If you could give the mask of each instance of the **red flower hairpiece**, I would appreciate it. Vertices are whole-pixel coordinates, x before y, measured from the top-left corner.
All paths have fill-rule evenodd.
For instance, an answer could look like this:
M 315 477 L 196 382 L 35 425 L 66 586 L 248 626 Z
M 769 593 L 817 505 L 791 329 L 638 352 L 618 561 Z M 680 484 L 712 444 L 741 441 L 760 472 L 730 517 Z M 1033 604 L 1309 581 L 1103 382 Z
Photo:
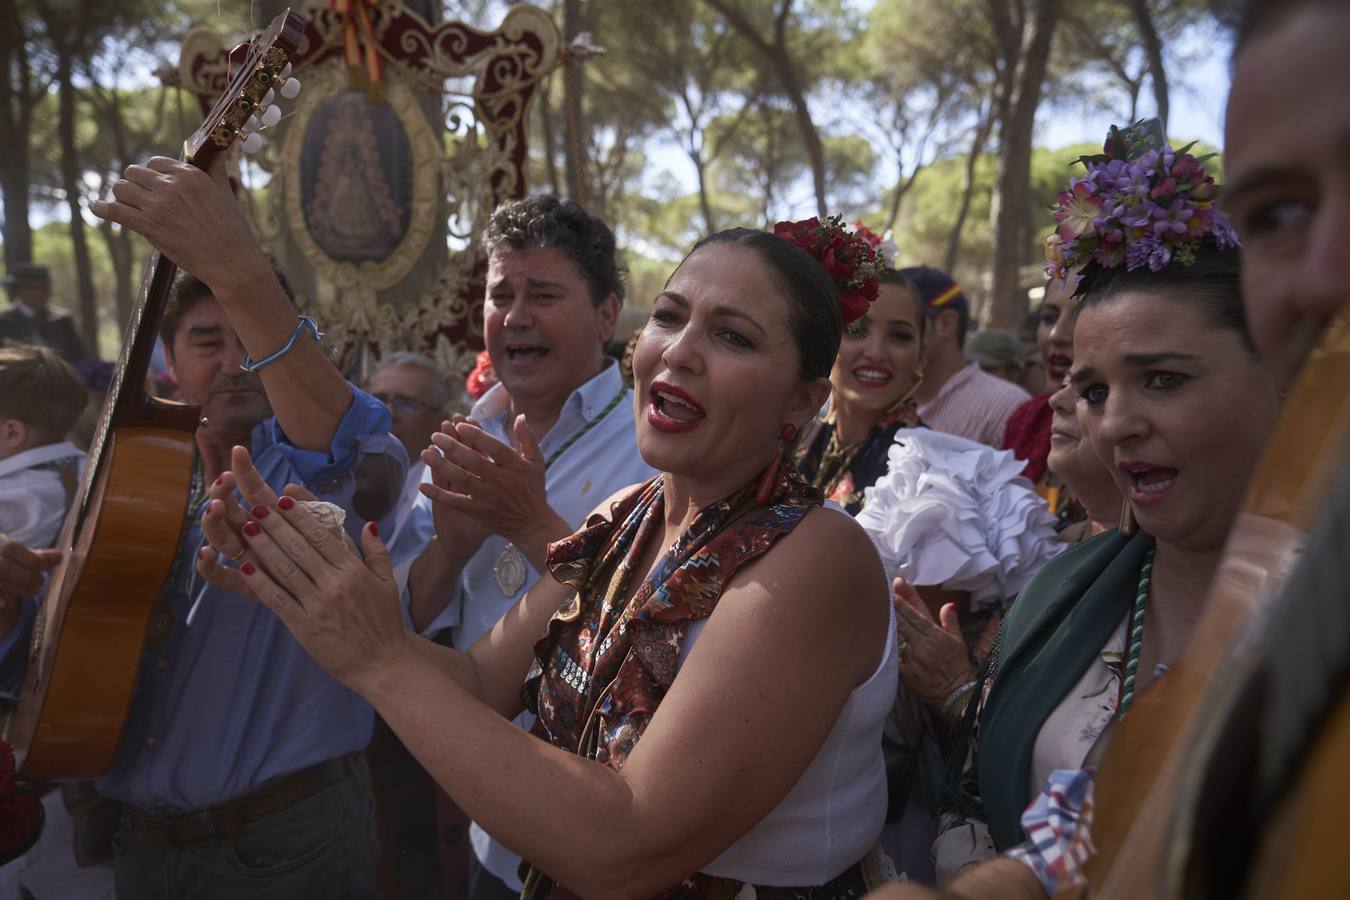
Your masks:
M 821 263 L 836 285 L 840 294 L 843 322 L 845 327 L 865 314 L 878 292 L 878 277 L 885 264 L 867 238 L 851 232 L 843 225 L 841 216 L 831 216 L 822 221 L 815 217 L 797 222 L 779 222 L 774 227 L 774 233 L 796 244 Z

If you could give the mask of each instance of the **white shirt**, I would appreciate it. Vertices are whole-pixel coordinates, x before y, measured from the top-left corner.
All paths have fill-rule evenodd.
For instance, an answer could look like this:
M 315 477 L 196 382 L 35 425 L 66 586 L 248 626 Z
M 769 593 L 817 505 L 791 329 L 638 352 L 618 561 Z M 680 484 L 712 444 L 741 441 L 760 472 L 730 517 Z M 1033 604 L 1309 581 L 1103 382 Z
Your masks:
M 0 531 L 32 548 L 49 548 L 58 535 L 64 520 L 69 498 L 75 494 L 83 469 L 86 454 L 68 440 L 32 448 L 0 461 Z M 69 468 L 66 478 L 71 480 L 72 488 L 69 495 L 62 479 L 62 468 Z
M 637 452 L 632 390 L 625 389 L 617 364 L 610 360 L 602 371 L 574 391 L 565 402 L 558 419 L 539 444 L 545 460 L 588 425 L 592 426 L 548 467 L 545 477 L 548 503 L 572 528 L 579 528 L 596 506 L 620 489 L 646 481 L 656 473 Z M 524 583 L 512 594 L 503 593 L 496 576 L 497 563 L 508 543 L 501 535 L 490 536 L 465 566 L 450 595 L 446 608 L 420 633 L 429 636 L 450 627 L 453 647 L 465 652 L 494 626 L 541 577 L 517 552 L 525 573 Z M 482 865 L 514 890 L 522 889 L 517 873 L 520 858 L 493 840 L 475 822 L 469 838 Z M 474 406 L 469 415 L 488 435 L 510 444 L 510 401 L 503 385 L 496 384 Z M 416 528 L 419 517 L 431 518 L 430 500 L 419 495 L 406 528 Z M 597 419 L 622 389 L 625 394 L 598 423 Z M 531 727 L 533 718 L 526 713 L 515 720 L 524 729 Z M 405 616 L 410 594 L 404 589 Z
M 769 813 L 716 858 L 699 870 L 704 873 L 760 885 L 794 886 L 823 884 L 837 877 L 866 855 L 877 842 L 886 818 L 887 784 L 881 738 L 884 722 L 895 701 L 899 662 L 894 609 L 888 595 L 877 598 L 889 608 L 886 638 L 880 660 L 868 679 L 854 687 L 819 751 L 791 789 Z M 709 620 L 704 618 L 689 624 L 679 656 L 681 669 Z

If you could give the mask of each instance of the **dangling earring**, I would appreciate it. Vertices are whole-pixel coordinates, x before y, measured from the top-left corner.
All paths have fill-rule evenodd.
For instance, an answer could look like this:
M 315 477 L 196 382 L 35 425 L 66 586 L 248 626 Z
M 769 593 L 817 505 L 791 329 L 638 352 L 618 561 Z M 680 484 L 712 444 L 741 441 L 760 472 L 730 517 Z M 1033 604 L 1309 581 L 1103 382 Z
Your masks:
M 1118 529 L 1120 534 L 1124 536 L 1130 536 L 1135 532 L 1137 525 L 1134 515 L 1132 506 L 1127 499 L 1122 499 L 1122 510 Z
M 771 461 L 762 476 L 756 491 L 756 501 L 759 506 L 766 506 L 772 498 L 777 484 L 779 472 L 788 445 L 794 438 L 797 430 L 795 425 L 789 423 L 784 425 L 780 433 L 780 448 Z
M 924 367 L 921 361 L 914 371 L 914 381 L 910 389 L 886 410 L 882 417 L 893 415 L 901 411 L 910 401 L 915 395 L 922 385 L 924 377 Z

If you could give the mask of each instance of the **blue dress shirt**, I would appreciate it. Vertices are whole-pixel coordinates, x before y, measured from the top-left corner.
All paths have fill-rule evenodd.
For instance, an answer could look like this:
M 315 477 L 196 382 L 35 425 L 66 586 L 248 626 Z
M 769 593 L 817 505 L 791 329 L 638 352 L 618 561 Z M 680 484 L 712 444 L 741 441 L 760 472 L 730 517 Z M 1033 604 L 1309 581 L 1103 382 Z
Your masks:
M 267 780 L 367 746 L 373 726 L 373 710 L 355 694 L 332 679 L 315 663 L 268 608 L 252 599 L 205 583 L 196 573 L 194 558 L 203 541 L 198 510 L 194 510 L 152 619 L 127 722 L 109 773 L 97 783 L 100 792 L 143 810 L 183 810 L 209 806 L 249 792 Z M 327 453 L 303 450 L 290 443 L 273 417 L 254 426 L 250 448 L 258 472 L 278 493 L 287 482 L 300 483 L 321 498 L 347 509 L 346 529 L 357 542 L 364 522 L 351 511 L 359 464 L 368 456 L 388 454 L 397 462 L 391 493 L 401 489 L 407 459 L 399 442 L 388 433 L 391 417 L 385 405 L 357 389 Z M 14 648 L 15 634 L 0 647 L 0 662 Z M 379 525 L 386 528 L 397 506 L 392 503 Z M 189 625 L 188 612 L 198 605 Z

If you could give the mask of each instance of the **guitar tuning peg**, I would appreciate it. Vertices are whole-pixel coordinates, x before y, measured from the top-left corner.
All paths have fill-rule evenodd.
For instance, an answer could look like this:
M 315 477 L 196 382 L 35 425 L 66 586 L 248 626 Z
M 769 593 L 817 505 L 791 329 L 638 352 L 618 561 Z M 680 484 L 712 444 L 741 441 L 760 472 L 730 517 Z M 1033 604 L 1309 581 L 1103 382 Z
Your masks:
M 259 152 L 266 144 L 266 138 L 259 133 L 250 133 L 242 144 L 242 148 L 244 152 L 251 155 Z
M 242 131 L 246 134 L 250 134 L 258 130 L 259 124 L 256 114 L 252 114 L 248 118 L 242 126 Z
M 279 77 L 283 82 L 290 77 L 292 70 L 292 65 L 289 61 L 281 71 Z
M 272 105 L 274 98 L 275 92 L 273 89 L 269 89 L 258 105 L 262 108 L 265 108 Z
M 278 124 L 282 117 L 281 109 L 276 105 L 270 105 L 265 111 L 261 119 L 262 128 L 269 128 Z
M 291 77 L 286 80 L 281 89 L 281 94 L 284 99 L 293 99 L 300 93 L 301 85 L 298 79 Z

